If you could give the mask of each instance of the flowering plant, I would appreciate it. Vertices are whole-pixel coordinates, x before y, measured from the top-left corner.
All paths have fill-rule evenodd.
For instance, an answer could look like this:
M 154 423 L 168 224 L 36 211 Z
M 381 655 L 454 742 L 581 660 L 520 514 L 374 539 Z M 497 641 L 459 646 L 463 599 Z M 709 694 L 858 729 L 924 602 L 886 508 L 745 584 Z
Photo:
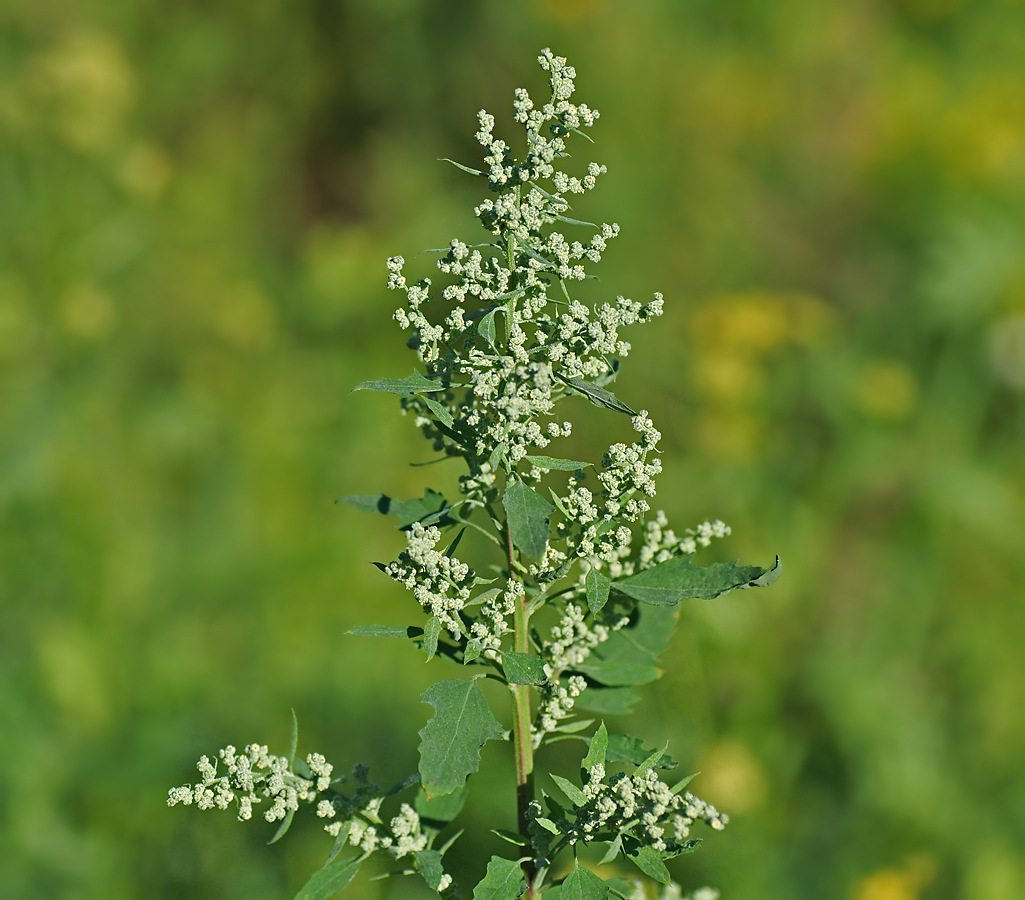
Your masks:
M 421 697 L 436 710 L 421 733 L 419 772 L 384 793 L 369 781 L 366 767 L 356 766 L 349 789 L 321 754 L 296 758 L 296 733 L 289 756 L 273 756 L 261 745 L 222 749 L 218 762 L 200 759 L 201 783 L 171 789 L 167 802 L 225 809 L 236 803 L 239 819 L 248 819 L 257 804 L 282 835 L 301 805 L 313 806 L 336 841 L 327 861 L 296 898 L 319 900 L 345 888 L 369 854 L 385 853 L 447 898 L 459 895 L 442 859 L 454 838 L 438 845 L 440 835 L 460 813 L 486 741 L 511 741 L 515 760 L 518 832 L 499 832 L 514 846 L 509 858 L 493 856 L 472 895 L 477 900 L 531 899 L 550 889 L 575 900 L 633 896 L 638 887 L 624 878 L 603 879 L 574 859 L 580 844 L 605 844 L 604 864 L 623 859 L 665 887 L 662 898 L 681 898 L 664 862 L 697 847 L 691 829 L 699 820 L 720 831 L 729 818 L 686 790 L 692 776 L 668 782 L 660 774 L 678 766 L 670 756 L 579 714 L 624 715 L 638 698 L 630 688 L 661 677 L 657 663 L 675 628 L 679 600 L 716 597 L 729 590 L 769 584 L 780 571 L 730 562 L 701 566 L 692 561 L 697 550 L 730 533 L 722 522 L 705 522 L 679 536 L 650 504 L 661 467 L 658 432 L 645 410 L 633 410 L 608 389 L 631 348 L 619 332 L 662 315 L 662 295 L 644 304 L 621 297 L 593 309 L 571 294 L 619 231 L 617 224 L 594 225 L 570 217 L 567 196 L 592 190 L 606 168 L 592 161 L 580 177 L 563 172 L 568 140 L 596 123 L 598 111 L 573 101 L 575 71 L 547 49 L 538 60 L 550 77 L 551 101 L 537 108 L 525 90 L 515 91 L 515 120 L 526 128 L 526 153 L 520 160 L 493 134 L 494 118 L 481 110 L 477 138 L 485 150 L 486 170 L 456 166 L 487 181 L 491 194 L 474 211 L 490 238 L 474 245 L 453 239 L 436 264 L 448 281 L 440 292 L 428 278 L 407 282 L 402 256 L 388 259 L 388 287 L 406 295 L 395 316 L 424 367 L 403 378 L 364 382 L 356 388 L 395 394 L 442 459 L 463 460 L 457 501 L 427 489 L 422 498 L 399 502 L 382 494 L 342 498 L 361 509 L 398 517 L 407 547 L 381 571 L 411 591 L 427 620 L 412 626 L 366 625 L 353 634 L 401 639 L 471 670 L 469 676 L 436 682 Z M 556 404 L 575 395 L 631 423 L 634 439 L 609 445 L 598 463 L 544 455 L 552 441 L 571 435 L 572 422 L 556 417 Z M 553 772 L 539 791 L 535 786 L 534 752 L 565 739 L 584 743 L 580 783 Z M 465 535 L 495 544 L 504 562 L 489 579 L 456 556 Z M 479 682 L 487 677 L 509 687 L 514 727 L 507 732 L 493 713 Z M 417 790 L 391 817 L 382 817 L 382 805 L 394 795 Z M 586 244 L 563 236 L 562 226 L 593 232 Z M 701 888 L 693 900 L 712 900 L 718 893 Z

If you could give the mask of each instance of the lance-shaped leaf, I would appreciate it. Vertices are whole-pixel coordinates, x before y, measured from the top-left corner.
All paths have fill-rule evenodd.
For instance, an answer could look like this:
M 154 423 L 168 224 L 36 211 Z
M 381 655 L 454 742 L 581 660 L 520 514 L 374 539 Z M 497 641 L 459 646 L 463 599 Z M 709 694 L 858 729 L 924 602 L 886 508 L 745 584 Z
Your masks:
M 515 481 L 507 487 L 503 500 L 512 541 L 515 547 L 528 557 L 535 560 L 540 559 L 544 553 L 550 531 L 549 517 L 555 508 L 551 503 L 543 498 L 521 481 Z
M 346 633 L 356 635 L 382 637 L 400 639 L 412 639 L 420 637 L 424 634 L 423 629 L 413 626 L 402 626 L 380 625 L 371 625 L 355 626 Z
M 608 746 L 606 752 L 606 756 L 609 761 L 624 762 L 639 765 L 650 759 L 655 751 L 645 749 L 641 739 L 626 734 L 613 734 L 608 737 Z M 678 763 L 670 756 L 664 752 L 653 766 L 660 769 L 672 769 L 677 767 Z
M 359 857 L 337 859 L 315 872 L 294 898 L 294 900 L 325 900 L 344 889 L 352 880 L 358 871 L 361 861 Z
M 420 393 L 440 391 L 445 390 L 445 386 L 438 382 L 427 378 L 415 370 L 412 375 L 399 379 L 385 379 L 363 382 L 355 386 L 352 390 L 370 390 L 382 392 L 386 392 L 408 397 Z
M 643 873 L 663 884 L 670 884 L 671 877 L 660 855 L 651 846 L 641 845 L 629 855 L 633 861 Z
M 420 732 L 420 767 L 421 781 L 428 797 L 447 794 L 463 786 L 469 774 L 478 770 L 480 761 L 480 751 L 487 739 L 501 739 L 505 732 L 490 710 L 477 681 L 482 675 L 469 678 L 437 682 L 421 694 L 422 701 L 435 707 L 436 712 Z
M 544 683 L 547 679 L 542 658 L 537 655 L 511 651 L 502 651 L 502 665 L 506 679 L 511 684 L 519 684 L 538 685 Z
M 418 499 L 398 500 L 381 493 L 374 495 L 356 495 L 339 497 L 336 502 L 344 502 L 364 512 L 378 512 L 385 515 L 393 515 L 398 517 L 399 521 L 397 528 L 402 529 L 410 527 L 415 521 L 436 521 L 443 525 L 451 524 L 452 520 L 444 514 L 452 507 L 442 494 L 426 489 L 423 497 Z
M 756 566 L 738 566 L 736 560 L 726 563 L 715 563 L 707 567 L 692 564 L 688 556 L 672 559 L 613 583 L 613 589 L 632 598 L 654 605 L 673 605 L 684 599 L 696 598 L 712 599 L 734 589 L 763 586 L 772 582 L 778 577 L 781 567 L 778 557 L 774 566 L 769 569 Z
M 427 661 L 430 661 L 436 655 L 438 647 L 438 640 L 441 630 L 441 622 L 439 618 L 435 616 L 431 616 L 427 621 L 425 627 L 423 647 L 427 654 Z
M 573 460 L 537 455 L 528 455 L 523 458 L 528 462 L 535 466 L 555 471 L 575 471 L 579 469 L 583 469 L 593 465 L 592 463 L 577 460 Z
M 589 751 L 580 764 L 583 772 L 588 772 L 596 765 L 605 765 L 609 739 L 604 722 L 602 722 L 592 738 L 585 738 L 589 744 Z
M 516 900 L 526 889 L 526 882 L 518 861 L 508 860 L 494 855 L 488 863 L 486 876 L 478 883 L 473 892 L 473 900 Z
M 635 416 L 636 412 L 616 398 L 610 391 L 582 379 L 564 377 L 556 374 L 557 378 L 575 391 L 583 395 L 593 404 L 599 407 Z
M 585 585 L 589 609 L 593 615 L 597 615 L 605 605 L 608 599 L 611 585 L 611 580 L 592 565 L 585 578 Z
M 576 862 L 574 869 L 563 881 L 559 895 L 559 900 L 606 900 L 609 890 L 602 879 L 589 870 L 581 866 Z
M 571 800 L 575 806 L 582 807 L 586 805 L 588 801 L 581 789 L 566 779 L 551 772 L 550 776 L 567 798 Z

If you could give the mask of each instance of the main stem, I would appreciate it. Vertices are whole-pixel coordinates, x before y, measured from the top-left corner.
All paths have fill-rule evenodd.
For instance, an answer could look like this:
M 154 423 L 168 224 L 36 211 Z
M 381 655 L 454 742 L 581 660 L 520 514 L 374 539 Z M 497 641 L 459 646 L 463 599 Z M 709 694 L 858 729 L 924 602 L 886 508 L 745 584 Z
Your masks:
M 534 798 L 533 753 L 531 730 L 530 690 L 528 685 L 511 685 L 514 701 L 514 728 L 513 733 L 515 761 L 518 832 L 529 841 L 529 805 Z M 514 615 L 514 648 L 517 652 L 530 653 L 528 632 L 529 618 L 526 594 L 518 600 Z M 523 897 L 532 900 L 537 896 L 533 888 L 535 869 L 532 860 L 522 864 L 528 888 Z M 515 553 L 508 524 L 506 528 L 507 546 L 511 573 Z

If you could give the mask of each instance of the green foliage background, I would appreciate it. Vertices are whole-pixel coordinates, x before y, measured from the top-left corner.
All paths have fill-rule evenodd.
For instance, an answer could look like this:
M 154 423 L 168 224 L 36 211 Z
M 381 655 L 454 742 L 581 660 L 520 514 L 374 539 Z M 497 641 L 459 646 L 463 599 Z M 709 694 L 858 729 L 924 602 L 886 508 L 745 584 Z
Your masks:
M 683 626 L 630 726 L 702 773 L 694 789 L 735 816 L 730 829 L 672 867 L 683 885 L 718 884 L 728 899 L 1015 900 L 1025 895 L 1025 607 L 1021 584 L 1025 495 L 1025 10 L 1017 0 L 680 0 L 485 2 L 425 0 L 225 0 L 212 4 L 131 0 L 14 0 L 0 7 L 0 888 L 3 898 L 289 898 L 330 848 L 314 822 L 269 849 L 270 825 L 163 806 L 168 786 L 191 780 L 198 755 L 256 739 L 284 752 L 295 707 L 305 750 L 320 749 L 341 768 L 363 759 L 384 784 L 415 770 L 417 733 L 429 713 L 417 695 L 441 671 L 404 646 L 344 635 L 355 623 L 409 621 L 410 597 L 367 563 L 394 558 L 402 542 L 386 520 L 332 505 L 337 494 L 415 495 L 455 474 L 406 466 L 431 454 L 389 398 L 348 392 L 358 380 L 407 374 L 412 360 L 390 315 L 399 298 L 385 291 L 384 257 L 474 236 L 479 183 L 436 158 L 476 164 L 475 111 L 484 106 L 508 127 L 514 86 L 544 89 L 534 56 L 547 45 L 577 65 L 581 98 L 601 109 L 593 154 L 610 172 L 576 211 L 621 223 L 596 291 L 644 299 L 662 289 L 668 313 L 656 328 L 638 329 L 616 395 L 653 413 L 666 453 L 659 499 L 678 529 L 717 515 L 734 526 L 718 557 L 787 566 L 773 589 L 683 604 Z M 458 863 L 480 878 L 487 857 L 507 847 L 485 829 L 513 822 L 510 748 L 489 744 L 483 758 L 497 779 L 476 778 Z M 361 872 L 353 898 L 427 897 L 414 879 L 369 882 Z M 599 443 L 610 419 L 596 411 L 559 455 L 574 456 Z

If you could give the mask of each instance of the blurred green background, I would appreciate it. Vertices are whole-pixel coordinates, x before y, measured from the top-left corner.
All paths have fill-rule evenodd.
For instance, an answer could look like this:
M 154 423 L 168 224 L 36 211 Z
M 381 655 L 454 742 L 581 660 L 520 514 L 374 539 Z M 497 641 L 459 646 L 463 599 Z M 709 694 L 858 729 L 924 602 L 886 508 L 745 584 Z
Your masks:
M 415 495 L 453 472 L 407 467 L 432 455 L 389 397 L 348 392 L 357 380 L 408 373 L 412 360 L 390 315 L 398 299 L 384 290 L 386 255 L 404 254 L 416 275 L 431 273 L 421 249 L 480 234 L 471 213 L 481 185 L 437 158 L 477 164 L 475 111 L 486 106 L 510 137 L 512 88 L 545 94 L 535 55 L 549 45 L 578 67 L 578 97 L 603 113 L 585 153 L 610 171 L 577 211 L 621 224 L 593 295 L 666 293 L 666 318 L 629 336 L 635 347 L 615 390 L 630 405 L 648 407 L 665 437 L 659 501 L 678 528 L 721 516 L 735 531 L 717 553 L 765 565 L 779 552 L 787 569 L 773 589 L 687 605 L 662 679 L 621 727 L 662 742 L 700 776 L 695 790 L 734 815 L 730 829 L 672 867 L 683 885 L 718 884 L 726 900 L 1019 900 L 1025 896 L 1025 617 L 1020 573 L 1025 539 L 1025 12 L 1021 0 L 631 0 L 477 0 L 177 0 L 9 0 L 0 7 L 0 894 L 3 898 L 287 898 L 323 859 L 331 840 L 309 820 L 272 848 L 267 824 L 163 805 L 168 786 L 192 780 L 198 755 L 257 740 L 285 752 L 294 706 L 305 750 L 320 749 L 341 768 L 365 759 L 385 785 L 415 770 L 423 686 L 447 672 L 400 645 L 345 636 L 354 623 L 409 621 L 412 599 L 367 563 L 394 558 L 403 541 L 387 523 L 332 504 L 340 493 Z M 452 865 L 480 878 L 486 857 L 510 849 L 485 829 L 513 820 L 509 747 L 488 745 L 483 760 L 496 779 L 479 779 Z M 431 896 L 413 879 L 370 882 L 362 873 L 349 896 L 376 899 Z M 599 446 L 610 418 L 582 410 L 575 453 Z

